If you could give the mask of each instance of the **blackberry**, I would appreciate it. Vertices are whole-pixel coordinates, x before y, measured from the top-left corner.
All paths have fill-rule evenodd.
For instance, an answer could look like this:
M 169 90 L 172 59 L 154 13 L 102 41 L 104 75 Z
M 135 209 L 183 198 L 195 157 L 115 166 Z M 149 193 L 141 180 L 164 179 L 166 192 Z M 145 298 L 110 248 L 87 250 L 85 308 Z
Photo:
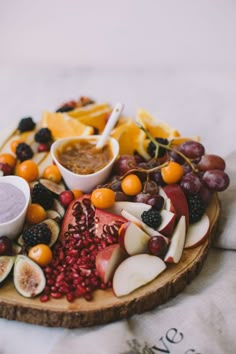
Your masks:
M 41 205 L 44 209 L 51 209 L 54 203 L 54 198 L 52 192 L 39 182 L 38 182 L 33 187 L 31 195 L 32 203 L 36 203 Z
M 16 155 L 17 157 L 21 162 L 32 158 L 34 153 L 33 152 L 33 151 L 29 145 L 23 142 L 21 143 L 19 143 L 16 148 Z
M 64 105 L 60 107 L 56 110 L 57 113 L 62 112 L 60 113 L 67 112 L 74 110 L 76 108 L 72 105 L 65 105 L 67 104 Z
M 152 208 L 147 211 L 145 211 L 141 214 L 141 218 L 144 223 L 150 227 L 154 228 L 155 229 L 161 224 L 162 218 L 160 212 Z
M 196 222 L 200 220 L 204 213 L 206 209 L 203 202 L 197 193 L 194 195 L 187 195 L 187 199 L 189 210 L 189 223 L 191 224 Z
M 148 146 L 147 151 L 149 155 L 153 158 L 155 155 L 156 148 L 155 144 L 151 141 Z M 155 138 L 156 141 L 164 145 L 168 145 L 169 143 L 168 139 L 160 138 L 156 137 L 158 138 Z M 164 156 L 166 152 L 166 149 L 162 147 L 159 146 L 158 152 L 158 156 L 159 158 Z
M 24 132 L 33 130 L 35 128 L 36 124 L 33 120 L 32 117 L 26 117 L 21 119 L 18 125 L 18 128 L 17 128 L 21 133 Z
M 25 245 L 27 249 L 28 248 L 32 247 L 38 244 L 45 244 L 49 245 L 49 244 L 51 240 L 51 234 L 52 234 L 51 230 L 48 226 L 47 224 L 42 222 L 43 223 L 37 224 L 36 224 L 27 229 L 23 232 L 22 237 Z
M 35 135 L 35 141 L 41 143 L 47 143 L 51 141 L 52 139 L 52 137 L 51 130 L 47 128 L 42 128 L 38 130 Z

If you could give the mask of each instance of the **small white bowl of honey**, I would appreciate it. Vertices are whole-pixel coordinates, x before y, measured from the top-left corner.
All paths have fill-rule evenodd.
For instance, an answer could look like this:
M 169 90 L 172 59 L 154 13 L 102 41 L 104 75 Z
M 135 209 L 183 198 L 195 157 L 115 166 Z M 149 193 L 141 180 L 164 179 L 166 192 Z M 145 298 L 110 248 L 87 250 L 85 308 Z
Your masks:
M 100 138 L 99 134 L 90 136 L 83 136 L 63 138 L 56 140 L 52 145 L 50 150 L 53 161 L 58 167 L 61 173 L 65 183 L 69 189 L 79 189 L 86 193 L 90 193 L 97 185 L 102 184 L 106 181 L 110 174 L 114 163 L 118 156 L 119 152 L 119 144 L 117 140 L 109 136 L 102 148 L 97 148 L 96 145 Z

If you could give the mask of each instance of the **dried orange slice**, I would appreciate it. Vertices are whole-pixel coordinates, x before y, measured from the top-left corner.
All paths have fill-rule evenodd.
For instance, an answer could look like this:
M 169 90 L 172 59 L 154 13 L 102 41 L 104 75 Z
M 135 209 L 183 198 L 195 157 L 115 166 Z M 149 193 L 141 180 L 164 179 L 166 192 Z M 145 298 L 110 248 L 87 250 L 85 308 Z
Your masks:
M 84 136 L 91 135 L 95 132 L 94 131 L 93 127 L 89 126 L 86 125 L 80 122 L 76 119 L 71 117 L 67 114 L 63 113 L 45 112 L 42 114 L 41 125 L 43 127 L 48 127 L 51 131 L 54 139 L 67 137 L 72 136 L 79 136 L 83 135 Z
M 148 112 L 143 109 L 139 109 L 137 112 L 136 117 L 137 122 L 141 124 L 153 137 L 157 137 L 170 139 L 175 137 L 179 137 L 181 135 L 180 134 L 177 130 L 173 128 L 168 124 L 153 117 Z
M 136 151 L 142 156 L 145 158 L 149 158 L 149 154 L 148 156 L 146 149 L 147 146 L 145 141 L 146 139 L 146 135 L 137 125 L 131 118 L 124 118 L 123 116 L 118 124 L 113 130 L 111 134 L 111 136 L 118 140 L 120 147 L 120 155 L 125 154 L 132 154 Z

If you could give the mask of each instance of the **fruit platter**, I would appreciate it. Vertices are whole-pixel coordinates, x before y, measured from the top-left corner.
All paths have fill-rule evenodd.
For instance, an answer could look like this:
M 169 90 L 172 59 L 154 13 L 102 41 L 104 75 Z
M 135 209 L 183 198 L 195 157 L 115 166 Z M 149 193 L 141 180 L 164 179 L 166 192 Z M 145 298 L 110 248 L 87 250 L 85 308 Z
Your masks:
M 70 188 L 63 174 L 64 169 L 73 176 L 82 175 L 86 178 L 95 175 L 104 169 L 112 157 L 113 152 L 102 149 L 102 157 L 93 155 L 98 152 L 89 139 L 101 135 L 110 119 L 114 107 L 107 103 L 98 103 L 87 97 L 82 97 L 77 100 L 66 102 L 52 112 L 42 112 L 40 121 L 36 122 L 33 117 L 21 117 L 12 131 L 0 138 L 0 194 L 4 203 L 0 210 L 0 317 L 44 326 L 74 328 L 105 324 L 151 310 L 166 302 L 179 293 L 198 275 L 203 266 L 213 239 L 220 213 L 220 205 L 218 194 L 228 188 L 230 181 L 223 158 L 205 150 L 199 136 L 188 137 L 164 122 L 159 120 L 143 109 L 138 109 L 133 118 L 122 114 L 109 135 L 119 143 L 119 152 L 107 177 L 91 189 L 81 188 L 80 183 Z M 9 235 L 1 229 L 8 220 L 8 208 L 12 213 L 20 201 L 13 192 L 13 205 L 10 206 L 11 175 L 27 182 L 30 194 L 22 225 Z M 66 138 L 72 140 L 58 152 L 59 164 L 52 157 L 52 144 Z

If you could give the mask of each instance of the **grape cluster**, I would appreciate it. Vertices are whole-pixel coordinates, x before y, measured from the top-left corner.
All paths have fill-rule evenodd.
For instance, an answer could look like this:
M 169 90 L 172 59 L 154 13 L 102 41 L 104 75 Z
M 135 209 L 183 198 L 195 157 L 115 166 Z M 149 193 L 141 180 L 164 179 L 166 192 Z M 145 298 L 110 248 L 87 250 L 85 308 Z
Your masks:
M 155 139 L 166 152 L 164 160 L 158 156 L 151 157 L 148 161 L 137 155 L 121 155 L 117 161 L 114 168 L 112 177 L 106 186 L 111 187 L 116 194 L 116 200 L 123 201 L 127 200 L 149 204 L 155 209 L 159 211 L 163 208 L 164 199 L 159 193 L 160 186 L 170 183 L 165 181 L 163 171 L 166 166 L 171 165 L 170 162 L 174 162 L 181 166 L 183 172 L 177 182 L 181 187 L 186 196 L 189 201 L 190 215 L 192 212 L 192 222 L 196 222 L 201 216 L 208 205 L 214 192 L 221 192 L 228 188 L 230 181 L 228 174 L 225 171 L 226 165 L 224 159 L 217 155 L 210 154 L 206 154 L 204 146 L 199 142 L 190 140 L 186 141 L 179 145 L 172 145 L 171 141 L 162 145 L 162 140 Z M 127 195 L 122 189 L 122 180 L 130 174 L 136 174 L 142 183 L 142 190 L 135 195 L 131 196 Z M 196 212 L 200 204 L 200 211 Z

